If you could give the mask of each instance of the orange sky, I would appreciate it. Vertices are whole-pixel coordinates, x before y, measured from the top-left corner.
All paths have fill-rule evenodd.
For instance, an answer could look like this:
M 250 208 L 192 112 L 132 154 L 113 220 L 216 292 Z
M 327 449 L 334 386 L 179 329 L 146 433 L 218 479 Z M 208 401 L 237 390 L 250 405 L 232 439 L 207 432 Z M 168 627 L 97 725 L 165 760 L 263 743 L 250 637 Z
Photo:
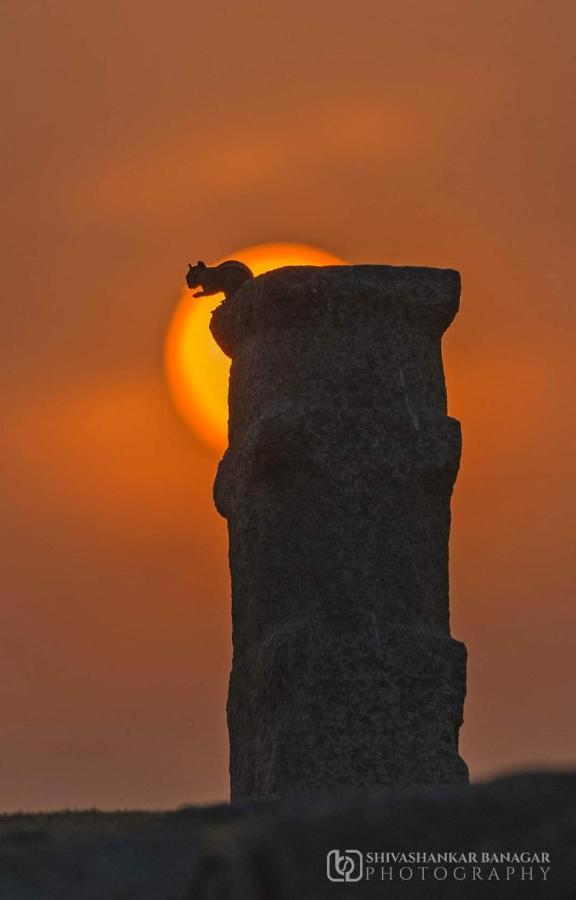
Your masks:
M 225 522 L 212 509 L 211 488 L 217 457 L 184 427 L 170 404 L 162 369 L 164 332 L 181 291 L 188 259 L 218 259 L 234 248 L 267 241 L 298 241 L 320 246 L 352 262 L 453 266 L 463 275 L 463 308 L 444 341 L 451 411 L 464 423 L 464 456 L 455 494 L 451 560 L 453 633 L 468 644 L 471 665 L 461 749 L 475 778 L 513 767 L 573 763 L 576 729 L 571 710 L 576 666 L 573 544 L 574 503 L 573 336 L 576 324 L 569 245 L 574 234 L 574 105 L 573 4 L 527 0 L 365 2 L 354 5 L 325 0 L 279 5 L 253 0 L 233 4 L 105 0 L 48 4 L 8 0 L 2 4 L 3 140 L 2 391 L 2 628 L 0 632 L 1 805 L 5 810 L 77 806 L 159 806 L 223 799 L 227 791 L 227 750 L 224 709 L 230 652 Z

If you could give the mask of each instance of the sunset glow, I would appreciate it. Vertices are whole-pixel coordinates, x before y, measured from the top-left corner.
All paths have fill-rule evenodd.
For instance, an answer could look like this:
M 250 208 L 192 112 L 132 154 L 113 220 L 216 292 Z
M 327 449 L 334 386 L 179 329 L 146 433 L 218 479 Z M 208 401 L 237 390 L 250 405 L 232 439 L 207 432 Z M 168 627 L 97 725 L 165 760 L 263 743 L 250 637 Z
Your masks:
M 346 263 L 451 268 L 462 273 L 461 309 L 442 340 L 449 415 L 461 422 L 463 451 L 452 500 L 449 556 L 451 631 L 468 649 L 468 689 L 460 747 L 475 783 L 499 773 L 575 765 L 576 717 L 570 715 L 576 678 L 574 377 L 573 222 L 576 198 L 571 129 L 576 64 L 573 3 L 481 2 L 346 3 L 226 4 L 95 2 L 4 2 L 2 62 L 9 90 L 3 108 L 3 321 L 2 553 L 3 613 L 0 664 L 3 742 L 0 788 L 3 812 L 64 809 L 164 809 L 228 801 L 230 773 L 226 707 L 233 650 L 227 521 L 216 510 L 212 488 L 225 445 L 229 361 L 209 334 L 209 318 L 222 296 L 194 300 L 185 280 L 188 263 L 238 257 L 258 272 L 292 263 L 342 262 L 316 246 L 343 255 Z M 374 505 L 374 527 L 362 534 L 351 520 L 348 537 L 383 547 L 390 517 Z M 322 481 L 309 509 L 334 527 Z M 350 372 L 362 393 L 360 359 L 351 343 Z M 391 477 L 385 449 L 374 481 Z M 294 540 L 305 540 L 308 518 L 294 525 Z M 36 841 L 5 849 L 36 854 Z M 388 591 L 374 599 L 384 609 Z
M 209 325 L 212 310 L 223 300 L 222 294 L 194 300 L 191 290 L 185 289 L 169 327 L 166 344 L 166 369 L 168 381 L 176 408 L 197 435 L 208 445 L 219 451 L 227 445 L 227 396 L 230 361 L 222 352 L 211 337 Z M 344 263 L 342 259 L 328 252 L 304 244 L 268 243 L 249 247 L 231 252 L 224 258 L 241 260 L 257 275 L 288 265 L 335 265 Z M 208 264 L 216 265 L 223 259 Z

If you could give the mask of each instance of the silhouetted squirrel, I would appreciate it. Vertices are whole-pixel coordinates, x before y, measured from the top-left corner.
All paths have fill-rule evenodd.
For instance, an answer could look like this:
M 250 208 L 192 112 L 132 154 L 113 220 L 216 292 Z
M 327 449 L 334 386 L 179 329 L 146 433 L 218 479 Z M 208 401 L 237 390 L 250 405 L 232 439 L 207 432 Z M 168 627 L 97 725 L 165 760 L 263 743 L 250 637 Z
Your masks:
M 191 289 L 202 286 L 202 290 L 192 295 L 198 297 L 213 295 L 222 291 L 227 299 L 246 281 L 253 277 L 251 270 L 242 262 L 234 260 L 228 260 L 214 267 L 206 266 L 205 262 L 199 261 L 195 267 L 190 264 L 186 277 L 187 286 Z

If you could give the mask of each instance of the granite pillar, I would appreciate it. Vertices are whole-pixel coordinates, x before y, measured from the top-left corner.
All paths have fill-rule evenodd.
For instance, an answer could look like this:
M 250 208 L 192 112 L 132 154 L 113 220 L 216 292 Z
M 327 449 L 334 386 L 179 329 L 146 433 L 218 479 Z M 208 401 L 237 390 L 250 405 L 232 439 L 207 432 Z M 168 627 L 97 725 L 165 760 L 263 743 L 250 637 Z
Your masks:
M 465 692 L 466 647 L 451 637 L 449 625 L 448 552 L 451 495 L 459 467 L 461 442 L 459 422 L 448 416 L 440 339 L 459 309 L 460 275 L 451 269 L 367 266 L 286 267 L 251 280 L 213 312 L 211 328 L 215 340 L 232 359 L 229 395 L 229 446 L 218 468 L 214 489 L 216 506 L 228 522 L 232 587 L 233 659 L 228 701 L 231 798 L 277 795 L 347 786 L 372 788 L 467 781 L 467 769 L 457 750 Z

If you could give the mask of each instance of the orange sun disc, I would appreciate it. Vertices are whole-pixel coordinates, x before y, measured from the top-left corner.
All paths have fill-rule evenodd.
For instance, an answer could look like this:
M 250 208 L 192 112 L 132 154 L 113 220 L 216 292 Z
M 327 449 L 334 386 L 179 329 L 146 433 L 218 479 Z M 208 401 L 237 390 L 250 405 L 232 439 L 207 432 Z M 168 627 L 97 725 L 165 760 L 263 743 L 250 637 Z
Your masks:
M 230 361 L 216 344 L 209 331 L 211 312 L 224 299 L 222 294 L 196 299 L 192 298 L 192 292 L 186 289 L 183 294 L 173 316 L 167 333 L 165 359 L 168 382 L 175 405 L 180 414 L 204 443 L 221 452 L 227 443 L 227 398 Z M 226 259 L 237 259 L 249 266 L 255 275 L 288 265 L 343 265 L 343 260 L 332 254 L 307 245 L 286 243 L 271 243 L 252 246 L 231 253 Z

